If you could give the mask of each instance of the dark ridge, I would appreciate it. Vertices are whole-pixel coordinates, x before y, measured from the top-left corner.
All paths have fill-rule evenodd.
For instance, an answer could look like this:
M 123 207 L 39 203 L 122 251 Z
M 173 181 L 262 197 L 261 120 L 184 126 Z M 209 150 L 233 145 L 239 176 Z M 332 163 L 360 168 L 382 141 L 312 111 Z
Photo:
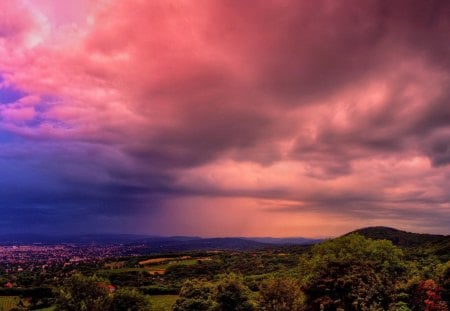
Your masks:
M 10 234 L 6 235 L 0 235 L 0 245 L 21 245 L 40 244 L 45 245 L 68 244 L 80 246 L 91 246 L 120 245 L 134 249 L 138 249 L 140 253 L 158 253 L 200 250 L 234 250 L 239 251 L 263 249 L 286 246 L 299 245 L 310 245 L 318 242 L 318 240 L 302 238 L 246 238 L 242 237 L 208 238 L 204 238 L 192 236 L 168 236 L 170 237 L 123 234 L 95 234 L 73 235 L 53 235 L 17 234 Z
M 346 234 L 346 235 L 354 233 L 357 233 L 367 238 L 370 238 L 376 240 L 388 240 L 398 246 L 405 247 L 415 247 L 429 245 L 441 245 L 447 247 L 450 245 L 450 236 L 445 235 L 418 233 L 409 232 L 387 227 L 369 227 L 356 230 Z

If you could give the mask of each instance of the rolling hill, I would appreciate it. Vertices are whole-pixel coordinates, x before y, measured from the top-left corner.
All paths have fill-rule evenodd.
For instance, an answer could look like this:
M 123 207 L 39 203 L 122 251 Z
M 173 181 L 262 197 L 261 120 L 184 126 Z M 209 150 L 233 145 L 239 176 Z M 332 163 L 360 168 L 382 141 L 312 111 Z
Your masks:
M 347 234 L 357 233 L 367 238 L 376 239 L 384 239 L 392 241 L 396 245 L 400 247 L 411 249 L 413 248 L 420 252 L 420 251 L 439 256 L 444 256 L 450 258 L 450 235 L 440 235 L 416 233 L 408 232 L 392 228 L 379 226 L 381 227 L 369 227 L 356 230 Z
M 419 246 L 430 243 L 434 243 L 446 240 L 450 240 L 450 236 L 441 235 L 425 234 L 408 232 L 388 227 L 378 226 L 380 227 L 370 227 L 359 229 L 349 233 L 357 233 L 368 238 L 377 239 L 384 239 L 392 241 L 395 245 L 403 247 L 414 247 Z

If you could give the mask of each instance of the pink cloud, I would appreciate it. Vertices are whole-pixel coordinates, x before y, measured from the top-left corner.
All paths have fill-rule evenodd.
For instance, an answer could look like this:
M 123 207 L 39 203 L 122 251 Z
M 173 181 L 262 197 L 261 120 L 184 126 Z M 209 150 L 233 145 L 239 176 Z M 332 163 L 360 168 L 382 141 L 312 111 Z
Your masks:
M 273 2 L 173 1 L 103 1 L 99 6 L 89 1 L 53 4 L 45 0 L 36 0 L 0 7 L 9 16 L 0 23 L 0 71 L 6 83 L 30 95 L 1 109 L 1 126 L 9 132 L 34 141 L 91 146 L 114 153 L 113 159 L 100 152 L 99 170 L 104 184 L 130 184 L 137 193 L 130 200 L 139 207 L 149 207 L 156 196 L 166 210 L 175 210 L 182 216 L 175 222 L 190 231 L 198 222 L 186 216 L 198 208 L 204 218 L 225 219 L 220 232 L 232 230 L 257 235 L 264 229 L 252 222 L 251 215 L 263 224 L 279 213 L 270 230 L 278 235 L 311 232 L 320 227 L 323 214 L 337 222 L 324 236 L 351 229 L 355 219 L 362 224 L 395 224 L 394 217 L 403 219 L 397 223 L 405 228 L 445 227 L 449 198 L 445 191 L 449 170 L 449 76 L 446 64 L 449 6 L 418 1 L 389 3 L 346 1 L 337 3 L 298 1 Z M 91 181 L 93 173 L 83 171 L 76 179 Z M 241 217 L 249 220 L 238 227 L 231 224 Z M 215 232 L 212 226 L 203 232 L 211 236 Z M 290 230 L 282 230 L 282 222 L 288 222 Z M 237 205 L 227 212 L 226 205 Z M 220 205 L 217 211 L 209 205 Z
M 1 110 L 1 117 L 11 122 L 15 122 L 31 120 L 35 117 L 36 114 L 34 108 L 15 108 L 9 107 Z

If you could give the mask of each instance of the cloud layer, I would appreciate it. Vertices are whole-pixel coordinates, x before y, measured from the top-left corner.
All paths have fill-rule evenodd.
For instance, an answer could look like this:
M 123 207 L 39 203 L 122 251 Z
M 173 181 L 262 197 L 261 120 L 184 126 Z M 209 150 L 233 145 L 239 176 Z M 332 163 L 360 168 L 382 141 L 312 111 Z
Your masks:
M 450 197 L 446 188 L 450 181 L 450 90 L 449 60 L 450 6 L 447 1 L 272 1 L 80 1 L 76 6 L 64 1 L 57 5 L 45 0 L 26 0 L 0 3 L 0 194 L 0 209 L 5 216 L 0 222 L 5 231 L 106 231 L 214 235 L 335 235 L 360 226 L 380 224 L 416 231 L 450 233 Z

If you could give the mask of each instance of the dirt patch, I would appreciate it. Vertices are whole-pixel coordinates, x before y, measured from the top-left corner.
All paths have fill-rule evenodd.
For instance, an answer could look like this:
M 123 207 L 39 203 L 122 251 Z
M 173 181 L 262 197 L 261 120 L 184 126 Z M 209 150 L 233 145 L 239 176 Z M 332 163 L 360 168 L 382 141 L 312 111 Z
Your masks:
M 148 270 L 148 272 L 149 274 L 154 276 L 155 275 L 163 275 L 165 274 L 165 270 Z

